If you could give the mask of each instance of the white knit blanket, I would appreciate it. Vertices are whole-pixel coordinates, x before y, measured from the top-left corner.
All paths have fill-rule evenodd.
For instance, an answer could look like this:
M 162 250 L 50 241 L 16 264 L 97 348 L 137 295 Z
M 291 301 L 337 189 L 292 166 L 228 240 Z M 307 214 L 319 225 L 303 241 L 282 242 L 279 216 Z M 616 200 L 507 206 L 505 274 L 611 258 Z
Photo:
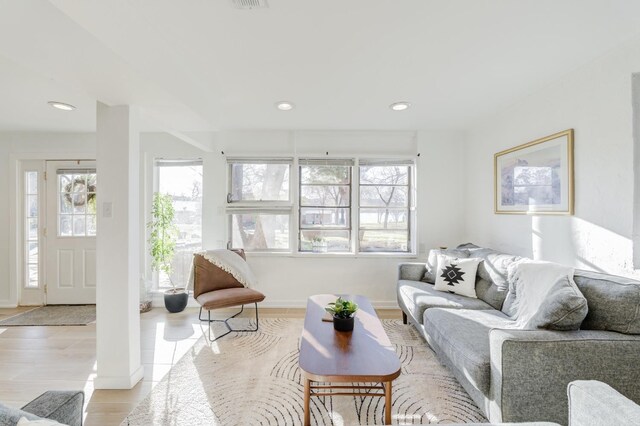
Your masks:
M 537 312 L 553 285 L 557 283 L 560 278 L 567 277 L 573 281 L 574 268 L 549 262 L 535 261 L 523 261 L 512 264 L 508 269 L 508 277 L 510 285 L 515 293 L 515 302 L 516 321 L 513 328 L 522 328 L 533 316 Z
M 217 250 L 209 250 L 196 253 L 201 255 L 212 264 L 227 272 L 232 275 L 235 279 L 246 287 L 251 288 L 256 284 L 257 280 L 245 260 L 235 252 L 224 249 L 219 249 Z M 194 282 L 194 272 L 193 263 L 192 263 L 188 286 L 188 290 L 193 290 Z

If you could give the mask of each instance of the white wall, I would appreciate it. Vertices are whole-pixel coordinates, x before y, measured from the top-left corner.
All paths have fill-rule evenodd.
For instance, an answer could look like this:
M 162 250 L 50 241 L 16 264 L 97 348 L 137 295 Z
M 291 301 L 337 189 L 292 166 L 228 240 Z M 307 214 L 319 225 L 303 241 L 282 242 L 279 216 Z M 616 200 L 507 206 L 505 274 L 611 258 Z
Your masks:
M 632 269 L 632 247 L 634 185 L 632 123 L 632 73 L 640 71 L 640 40 L 626 44 L 602 58 L 567 75 L 562 79 L 483 121 L 468 131 L 466 146 L 466 236 L 473 242 L 509 252 L 562 263 L 585 269 L 591 269 L 630 276 L 639 275 Z M 493 213 L 493 154 L 500 151 L 568 128 L 575 128 L 575 217 L 552 216 L 498 215 Z

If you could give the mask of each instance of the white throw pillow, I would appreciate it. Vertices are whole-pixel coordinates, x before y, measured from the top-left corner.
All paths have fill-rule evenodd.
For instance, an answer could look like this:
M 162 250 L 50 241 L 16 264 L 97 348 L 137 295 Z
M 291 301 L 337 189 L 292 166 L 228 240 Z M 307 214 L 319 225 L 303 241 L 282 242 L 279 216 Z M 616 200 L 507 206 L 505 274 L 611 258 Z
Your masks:
M 516 321 L 517 328 L 525 329 L 531 320 L 539 310 L 543 309 L 543 305 L 547 304 L 551 301 L 545 299 L 549 292 L 560 279 L 567 278 L 570 284 L 574 286 L 573 279 L 574 268 L 550 262 L 527 260 L 514 263 L 508 267 L 508 277 L 510 288 L 510 292 L 513 298 L 513 306 L 515 313 L 513 317 Z
M 17 426 L 64 426 L 64 425 L 54 420 L 48 419 L 29 420 L 25 417 L 21 417 L 17 423 Z
M 435 274 L 435 289 L 441 291 L 448 292 L 472 298 L 477 298 L 475 287 L 477 268 L 482 259 L 472 258 L 461 259 L 442 255 L 437 255 L 437 270 Z

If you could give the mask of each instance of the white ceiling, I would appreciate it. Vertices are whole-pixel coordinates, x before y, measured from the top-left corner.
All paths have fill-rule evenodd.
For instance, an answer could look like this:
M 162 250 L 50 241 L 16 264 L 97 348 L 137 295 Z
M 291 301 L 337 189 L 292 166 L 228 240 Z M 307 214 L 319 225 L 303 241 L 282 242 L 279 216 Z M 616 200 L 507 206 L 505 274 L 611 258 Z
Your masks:
M 139 104 L 150 119 L 148 126 L 187 132 L 227 129 L 378 129 L 401 130 L 440 128 L 463 128 L 612 49 L 640 33 L 640 1 L 630 0 L 377 0 L 269 0 L 269 10 L 235 10 L 229 0 L 81 0 L 0 0 L 0 130 L 87 131 L 95 130 L 95 102 Z M 78 110 L 64 114 L 45 105 L 49 99 L 77 104 Z M 389 111 L 388 104 L 401 100 L 411 101 L 413 108 L 401 113 Z M 277 100 L 291 100 L 298 108 L 284 113 L 273 108 Z

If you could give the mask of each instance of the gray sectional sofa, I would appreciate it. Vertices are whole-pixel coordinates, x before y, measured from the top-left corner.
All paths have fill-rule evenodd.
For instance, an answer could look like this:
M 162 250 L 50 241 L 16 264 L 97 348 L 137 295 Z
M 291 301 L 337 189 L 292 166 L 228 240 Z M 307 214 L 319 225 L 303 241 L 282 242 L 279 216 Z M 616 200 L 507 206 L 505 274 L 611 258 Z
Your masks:
M 597 380 L 608 384 L 635 402 L 640 402 L 640 282 L 622 277 L 580 270 L 575 270 L 574 281 L 587 300 L 588 313 L 578 331 L 529 330 L 509 329 L 513 309 L 507 276 L 507 266 L 523 258 L 470 244 L 458 246 L 456 256 L 481 258 L 476 281 L 477 300 L 435 290 L 430 281 L 430 272 L 424 263 L 406 263 L 399 265 L 397 296 L 406 322 L 410 321 L 423 335 L 438 357 L 453 373 L 472 398 L 492 422 L 546 421 L 567 424 L 568 403 L 566 390 L 569 383 L 575 380 Z
M 23 417 L 30 421 L 42 419 L 50 419 L 69 426 L 82 426 L 83 422 L 84 391 L 47 391 L 20 409 L 10 407 L 0 403 L 0 425 L 8 426 L 12 426 L 17 424 L 19 420 Z

